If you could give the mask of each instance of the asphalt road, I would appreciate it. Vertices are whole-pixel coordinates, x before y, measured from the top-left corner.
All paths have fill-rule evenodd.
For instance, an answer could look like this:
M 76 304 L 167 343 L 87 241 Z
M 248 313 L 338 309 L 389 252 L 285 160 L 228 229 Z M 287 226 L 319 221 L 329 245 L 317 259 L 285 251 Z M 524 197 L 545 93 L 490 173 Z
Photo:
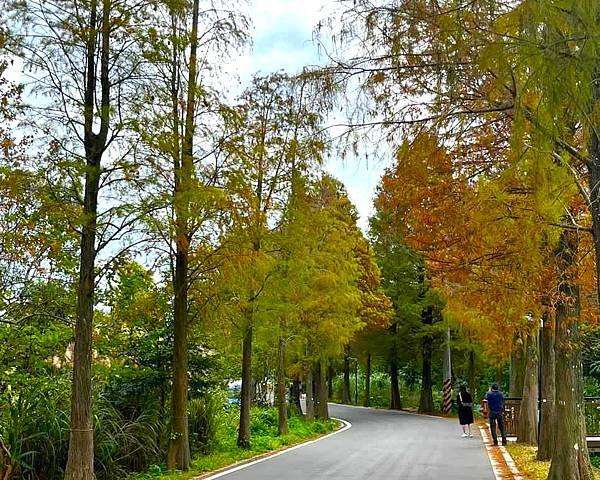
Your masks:
M 347 407 L 338 405 L 330 405 L 330 415 L 351 422 L 352 428 L 317 442 L 222 476 L 226 480 L 313 480 L 328 479 L 351 480 L 494 480 L 494 475 L 478 430 L 474 429 L 474 438 L 461 438 L 461 432 L 456 420 L 441 419 L 390 411 Z

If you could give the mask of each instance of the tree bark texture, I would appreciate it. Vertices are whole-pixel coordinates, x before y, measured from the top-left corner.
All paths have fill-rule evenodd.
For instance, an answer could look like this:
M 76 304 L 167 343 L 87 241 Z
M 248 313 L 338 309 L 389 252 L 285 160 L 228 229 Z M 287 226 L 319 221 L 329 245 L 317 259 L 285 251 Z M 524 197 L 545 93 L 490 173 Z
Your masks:
M 538 346 L 538 334 L 532 333 L 526 341 L 525 358 L 525 368 L 524 383 L 519 418 L 517 436 L 517 442 L 526 444 L 537 445 L 538 421 L 538 377 L 539 369 Z
M 351 395 L 350 390 L 350 348 L 347 344 L 344 349 L 343 377 L 342 402 L 342 403 L 349 404 Z
M 537 459 L 541 461 L 551 460 L 555 446 L 555 424 L 556 420 L 555 415 L 555 351 L 554 353 L 555 344 L 554 323 L 549 312 L 545 312 L 543 316 L 543 324 L 541 342 L 540 360 L 541 364 L 541 423 L 539 427 L 540 432 L 538 442 Z
M 288 433 L 288 423 L 287 404 L 286 391 L 287 393 L 286 385 L 285 364 L 286 350 L 285 339 L 280 336 L 278 344 L 278 361 L 277 384 L 278 421 L 278 435 L 284 435 Z
M 548 480 L 592 480 L 593 476 L 586 442 L 583 391 L 583 377 L 581 357 L 581 343 L 579 335 L 579 293 L 574 281 L 574 273 L 570 270 L 575 261 L 578 244 L 577 232 L 564 230 L 561 236 L 557 257 L 560 270 L 559 300 L 556 305 L 555 324 L 556 388 L 556 416 L 555 445 Z
M 171 431 L 167 456 L 167 465 L 169 469 L 189 470 L 191 460 L 187 412 L 188 394 L 188 351 L 187 328 L 188 324 L 189 256 L 189 248 L 192 237 L 190 222 L 192 213 L 189 196 L 193 186 L 194 167 L 193 158 L 196 104 L 197 100 L 197 64 L 199 0 L 194 0 L 192 7 L 192 22 L 190 36 L 190 51 L 188 67 L 187 92 L 185 107 L 185 119 L 180 159 L 178 151 L 173 152 L 174 160 L 174 186 L 175 240 L 176 247 L 173 285 L 174 291 L 174 328 L 173 383 L 171 403 Z M 178 99 L 174 99 L 173 110 L 173 134 L 179 144 L 178 120 L 179 116 Z M 174 85 L 172 95 L 176 95 L 179 87 Z M 173 68 L 175 73 L 181 65 L 174 63 Z M 174 52 L 173 62 L 177 62 L 177 56 Z
M 422 378 L 420 400 L 418 409 L 419 413 L 434 413 L 434 405 L 432 387 L 432 364 L 433 340 L 428 332 L 422 339 Z M 422 314 L 422 322 L 426 325 L 432 325 L 433 321 L 433 311 L 432 307 L 427 307 Z
M 510 358 L 509 396 L 514 397 L 521 397 L 523 393 L 523 389 L 525 376 L 526 362 L 526 357 L 525 346 L 521 338 L 515 335 L 513 342 Z
M 307 420 L 313 420 L 315 416 L 314 386 L 313 370 L 314 369 L 310 368 L 306 376 L 305 388 L 306 408 L 306 412 L 305 416 Z
M 110 34 L 110 16 L 111 8 L 109 0 L 103 0 L 100 28 L 100 85 L 101 89 L 100 108 L 98 114 L 100 121 L 99 133 L 94 133 L 96 105 L 98 20 L 98 0 L 92 0 L 89 7 L 90 11 L 89 30 L 86 48 L 86 76 L 84 98 L 84 144 L 86 167 L 84 191 L 83 224 L 81 229 L 79 274 L 77 292 L 77 302 L 71 398 L 71 425 L 68 456 L 65 472 L 65 480 L 93 480 L 94 476 L 94 452 L 92 406 L 92 340 L 95 282 L 96 237 L 101 165 L 102 157 L 107 144 L 110 116 L 109 44 Z
M 240 419 L 237 443 L 239 447 L 248 448 L 250 445 L 250 412 L 252 396 L 252 346 L 253 334 L 252 319 L 249 317 L 244 333 L 242 349 L 242 382 L 240 396 Z
M 397 410 L 402 410 L 402 405 L 400 392 L 399 385 L 399 380 L 397 360 L 394 356 L 390 361 L 389 371 L 390 373 L 390 409 Z
M 328 391 L 326 377 L 326 369 L 325 362 L 320 361 L 315 364 L 316 390 L 315 414 L 318 419 L 329 419 L 328 406 L 328 397 L 327 395 Z
M 479 398 L 477 390 L 478 390 L 477 374 L 476 365 L 475 352 L 471 349 L 468 354 L 468 382 L 469 390 L 471 394 L 474 399 Z
M 298 414 L 302 414 L 301 401 L 301 381 L 296 378 L 295 380 L 294 378 L 290 387 L 290 408 Z
M 187 283 L 188 255 L 187 251 L 177 251 L 176 256 L 176 262 L 174 284 L 175 297 L 174 302 L 174 329 L 173 380 L 171 404 L 171 432 L 167 457 L 167 465 L 169 469 L 188 470 L 190 465 L 189 433 L 187 411 L 188 389 L 188 359 L 187 324 L 188 292 Z
M 589 133 L 590 137 L 589 142 L 589 158 L 586 164 L 588 173 L 589 195 L 589 207 L 592 219 L 592 233 L 595 256 L 596 278 L 596 284 L 598 300 L 600 301 L 600 139 L 598 127 L 590 128 Z M 592 98 L 590 112 L 590 118 L 597 120 L 595 112 L 600 102 L 600 65 L 596 65 L 592 87 Z
M 371 353 L 368 352 L 366 362 L 365 379 L 364 398 L 363 405 L 366 407 L 370 407 L 370 392 L 371 376 L 371 372 L 372 364 L 371 366 L 372 358 Z

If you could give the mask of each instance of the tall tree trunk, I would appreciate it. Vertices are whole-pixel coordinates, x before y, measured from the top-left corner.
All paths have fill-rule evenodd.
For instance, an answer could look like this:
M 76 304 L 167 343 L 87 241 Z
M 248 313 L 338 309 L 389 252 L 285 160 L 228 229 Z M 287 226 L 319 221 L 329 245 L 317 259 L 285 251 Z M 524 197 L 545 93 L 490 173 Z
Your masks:
M 75 329 L 75 339 L 73 359 L 73 373 L 71 399 L 71 428 L 69 446 L 68 461 L 65 474 L 65 479 L 72 480 L 90 480 L 94 478 L 94 452 L 92 410 L 92 386 L 91 379 L 92 357 L 92 337 L 95 275 L 94 266 L 96 253 L 95 246 L 95 229 L 96 207 L 98 190 L 99 168 L 95 167 L 89 167 L 86 176 L 85 199 L 85 211 L 91 214 L 92 220 L 82 227 L 79 278 L 77 294 L 77 319 Z
M 315 414 L 318 419 L 329 419 L 328 404 L 328 399 L 327 395 L 328 391 L 327 387 L 325 362 L 321 361 L 317 361 L 315 370 L 316 384 L 316 391 Z
M 307 420 L 313 420 L 315 416 L 314 386 L 313 372 L 313 368 L 310 368 L 307 373 L 306 378 L 305 386 L 306 406 L 306 414 L 305 416 Z
M 474 400 L 478 398 L 477 387 L 478 382 L 477 381 L 477 375 L 475 359 L 475 352 L 471 349 L 468 354 L 468 382 L 469 390 Z
M 593 476 L 586 442 L 583 393 L 583 378 L 581 356 L 581 341 L 579 335 L 579 292 L 574 283 L 575 273 L 571 271 L 575 261 L 578 244 L 577 232 L 564 230 L 561 236 L 557 257 L 561 275 L 559 289 L 560 298 L 556 306 L 555 327 L 556 383 L 556 428 L 555 447 L 548 478 L 548 480 L 592 480 Z
M 188 470 L 190 465 L 189 434 L 187 412 L 188 384 L 187 325 L 187 281 L 188 255 L 187 251 L 179 251 L 179 245 L 176 257 L 175 279 L 173 284 L 175 293 L 174 310 L 174 325 L 175 329 L 174 336 L 173 379 L 171 406 L 171 433 L 167 457 L 167 467 L 171 469 Z
M 521 338 L 516 335 L 514 336 L 510 358 L 509 396 L 513 397 L 521 397 L 523 393 L 525 375 L 526 363 L 525 346 Z
M 368 353 L 366 362 L 365 381 L 365 389 L 363 405 L 366 407 L 370 407 L 370 395 L 371 373 L 371 364 L 372 358 L 371 353 Z
M 328 384 L 328 395 L 330 399 L 333 398 L 333 379 L 335 375 L 335 372 L 333 367 L 330 362 L 328 369 L 328 380 L 327 378 Z
M 589 202 L 588 206 L 592 217 L 592 227 L 595 256 L 596 278 L 596 284 L 598 300 L 600 301 L 600 186 L 600 136 L 598 126 L 594 124 L 594 128 L 590 128 L 589 133 L 590 137 L 588 146 L 589 154 L 589 158 L 586 164 L 588 170 Z M 600 104 L 600 62 L 595 67 L 591 91 L 592 95 L 589 117 L 598 122 L 597 118 L 595 114 Z
M 89 30 L 86 48 L 86 76 L 84 98 L 84 146 L 86 161 L 86 169 L 84 190 L 83 221 L 80 244 L 80 261 L 77 294 L 77 302 L 71 399 L 71 426 L 68 456 L 65 472 L 65 480 L 93 480 L 94 476 L 94 452 L 92 406 L 92 343 L 95 279 L 97 212 L 102 157 L 107 144 L 110 116 L 110 81 L 109 76 L 110 0 L 103 0 L 102 5 L 100 60 L 100 75 L 101 95 L 99 112 L 100 128 L 97 134 L 92 131 L 95 123 L 97 70 L 96 66 L 98 14 L 98 0 L 91 0 Z
M 187 411 L 188 395 L 188 342 L 187 337 L 188 315 L 188 299 L 189 281 L 188 277 L 189 259 L 189 248 L 192 237 L 190 222 L 191 210 L 189 195 L 193 187 L 194 166 L 193 161 L 195 118 L 197 95 L 197 64 L 199 0 L 194 0 L 192 8 L 192 22 L 190 40 L 190 48 L 184 130 L 180 160 L 178 152 L 174 152 L 174 183 L 175 241 L 176 247 L 173 285 L 174 293 L 174 342 L 173 365 L 173 382 L 171 404 L 171 432 L 167 456 L 167 465 L 169 469 L 189 470 L 191 460 Z M 174 129 L 178 126 L 179 106 L 173 104 L 173 134 L 179 143 L 179 131 Z M 172 95 L 178 91 L 178 87 L 173 86 Z M 181 66 L 173 64 L 174 72 Z M 173 60 L 177 63 L 177 57 L 175 53 Z
M 540 432 L 538 442 L 537 459 L 541 461 L 551 460 L 555 446 L 556 423 L 555 412 L 555 351 L 554 353 L 555 344 L 554 325 L 549 312 L 546 311 L 543 316 L 543 324 L 541 342 L 540 363 L 541 361 L 541 387 L 542 391 L 541 396 L 542 400 L 541 405 L 541 423 L 539 427 Z
M 418 411 L 421 413 L 432 413 L 434 410 L 434 406 L 432 388 L 432 355 L 433 341 L 428 335 L 422 339 L 422 377 L 419 406 Z
M 295 378 L 292 382 L 290 389 L 290 407 L 292 411 L 300 415 L 302 414 L 301 401 L 301 381 Z
M 402 406 L 399 385 L 399 380 L 397 360 L 396 360 L 395 356 L 391 358 L 390 363 L 389 369 L 390 375 L 390 409 L 397 410 L 401 410 Z
M 422 347 L 423 352 L 422 367 L 422 378 L 420 400 L 418 411 L 421 413 L 430 413 L 434 412 L 434 405 L 432 387 L 432 354 L 433 342 L 430 337 L 424 337 Z
M 342 403 L 349 404 L 350 402 L 350 348 L 348 344 L 344 348 L 343 378 Z
M 279 337 L 278 354 L 277 389 L 278 415 L 278 435 L 284 435 L 288 433 L 288 422 L 286 390 L 285 360 L 286 352 L 285 338 Z
M 527 340 L 526 345 L 526 364 L 522 397 L 518 426 L 517 437 L 517 442 L 534 445 L 537 444 L 538 396 L 538 375 L 539 371 L 538 344 L 538 337 L 536 333 L 532 333 Z
M 247 325 L 244 332 L 242 350 L 242 382 L 240 396 L 240 418 L 237 443 L 241 448 L 248 448 L 250 445 L 250 412 L 252 396 L 252 339 L 253 335 L 252 318 L 252 313 L 249 313 L 247 321 Z
M 428 329 L 422 339 L 422 380 L 419 406 L 418 411 L 421 413 L 432 413 L 434 410 L 434 405 L 432 387 L 432 367 L 433 339 Z M 427 330 L 433 323 L 433 309 L 430 305 L 422 311 L 422 322 Z

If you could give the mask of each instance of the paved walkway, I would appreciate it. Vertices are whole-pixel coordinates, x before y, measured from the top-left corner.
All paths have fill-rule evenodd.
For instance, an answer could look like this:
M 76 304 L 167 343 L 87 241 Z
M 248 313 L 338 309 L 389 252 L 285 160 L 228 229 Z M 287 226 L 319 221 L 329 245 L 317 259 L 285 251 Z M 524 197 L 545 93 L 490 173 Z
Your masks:
M 474 438 L 461 438 L 460 429 L 455 420 L 422 416 L 399 412 L 330 405 L 330 415 L 351 422 L 352 428 L 338 434 L 220 477 L 226 480 L 320 480 L 325 479 L 350 480 L 494 480 L 494 475 L 478 430 L 474 428 Z

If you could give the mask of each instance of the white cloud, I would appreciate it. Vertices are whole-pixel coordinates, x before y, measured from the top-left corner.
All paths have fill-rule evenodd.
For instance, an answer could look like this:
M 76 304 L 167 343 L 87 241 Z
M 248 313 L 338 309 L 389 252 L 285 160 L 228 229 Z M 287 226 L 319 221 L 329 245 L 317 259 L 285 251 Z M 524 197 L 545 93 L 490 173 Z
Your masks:
M 266 73 L 283 70 L 293 73 L 300 71 L 305 65 L 312 65 L 323 63 L 324 59 L 320 58 L 317 46 L 313 41 L 313 32 L 318 23 L 326 18 L 335 7 L 335 3 L 321 0 L 251 0 L 247 13 L 253 22 L 253 49 L 250 53 L 235 64 L 243 83 L 247 83 L 253 73 L 259 72 Z M 356 206 L 360 215 L 359 225 L 365 232 L 368 226 L 368 218 L 372 212 L 372 201 L 376 186 L 386 165 L 381 161 L 370 162 L 351 157 L 344 161 L 334 157 L 325 164 L 324 169 L 332 174 L 346 185 L 351 200 Z

